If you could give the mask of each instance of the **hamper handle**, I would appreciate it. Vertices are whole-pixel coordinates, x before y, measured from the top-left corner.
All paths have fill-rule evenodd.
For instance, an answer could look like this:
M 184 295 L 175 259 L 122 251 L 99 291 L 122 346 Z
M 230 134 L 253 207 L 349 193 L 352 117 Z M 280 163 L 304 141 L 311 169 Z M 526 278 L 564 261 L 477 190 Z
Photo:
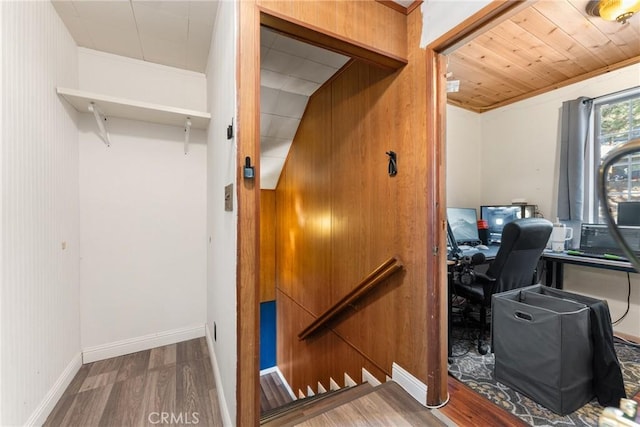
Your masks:
M 531 322 L 533 319 L 533 315 L 530 314 L 525 312 L 517 311 L 514 314 L 515 317 L 520 320 L 523 320 Z

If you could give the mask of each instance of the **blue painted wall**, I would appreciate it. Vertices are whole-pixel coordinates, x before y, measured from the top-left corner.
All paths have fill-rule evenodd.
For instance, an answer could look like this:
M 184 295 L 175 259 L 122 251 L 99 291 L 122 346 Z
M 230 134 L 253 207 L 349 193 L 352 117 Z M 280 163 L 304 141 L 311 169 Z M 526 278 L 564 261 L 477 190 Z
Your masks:
M 260 370 L 276 366 L 276 305 L 274 300 L 260 303 Z

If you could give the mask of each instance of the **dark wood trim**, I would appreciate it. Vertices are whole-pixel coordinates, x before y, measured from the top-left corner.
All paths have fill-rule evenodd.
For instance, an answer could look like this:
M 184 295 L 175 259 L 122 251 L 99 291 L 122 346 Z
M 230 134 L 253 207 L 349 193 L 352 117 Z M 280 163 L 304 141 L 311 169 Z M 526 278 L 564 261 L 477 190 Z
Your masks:
M 423 3 L 423 0 L 416 0 L 411 4 L 407 8 L 394 1 L 390 0 L 375 0 L 378 2 L 390 8 L 406 15 L 410 13 L 422 3 Z
M 446 57 L 427 48 L 425 60 L 427 61 L 427 117 L 428 165 L 428 188 L 435 192 L 431 197 L 427 196 L 427 250 L 426 259 L 427 271 L 434 273 L 427 276 L 427 291 L 426 310 L 431 321 L 427 329 L 427 341 L 429 345 L 427 352 L 427 404 L 434 407 L 441 404 L 447 400 L 447 330 L 448 326 L 447 299 L 446 244 L 445 240 L 446 222 L 445 209 L 446 205 L 445 168 L 446 84 L 445 74 L 446 68 Z
M 496 0 L 491 3 L 428 45 L 429 48 L 439 53 L 447 54 L 454 50 L 461 45 L 493 27 L 524 8 L 530 6 L 536 0 Z
M 414 3 L 407 7 L 407 15 L 420 6 L 423 2 L 422 0 L 415 0 Z
M 237 161 L 236 185 L 238 202 L 236 288 L 237 307 L 236 314 L 237 326 L 236 415 L 235 424 L 239 426 L 257 425 L 260 415 L 259 353 L 259 272 L 260 258 L 259 251 L 260 229 L 260 176 L 259 165 L 260 147 L 259 128 L 260 94 L 260 28 L 259 13 L 254 1 L 245 0 L 238 3 L 239 34 L 238 41 L 237 91 L 238 95 L 237 142 Z M 251 157 L 256 166 L 255 179 L 244 179 L 242 171 L 246 156 Z
M 620 332 L 614 332 L 614 336 L 616 336 L 625 340 L 627 340 L 635 343 L 640 344 L 640 337 Z M 640 396 L 640 392 L 638 392 L 638 396 Z
M 434 406 L 442 404 L 447 398 L 447 306 L 446 301 L 448 289 L 446 267 L 446 217 L 445 213 L 446 203 L 446 99 L 446 53 L 460 44 L 514 13 L 521 8 L 530 5 L 531 1 L 515 0 L 496 0 L 491 3 L 428 45 L 425 56 L 427 73 L 427 141 L 430 148 L 428 163 L 428 189 L 434 191 L 433 197 L 427 197 L 427 234 L 428 246 L 433 252 L 427 254 L 427 270 L 434 273 L 427 279 L 427 313 L 433 321 L 428 323 L 427 338 L 429 345 L 427 352 L 427 405 Z
M 407 64 L 407 59 L 379 50 L 372 46 L 367 46 L 353 40 L 348 39 L 336 34 L 325 31 L 308 24 L 285 17 L 274 11 L 261 7 L 260 22 L 264 26 L 304 42 L 308 43 L 370 63 L 374 64 L 381 67 L 395 70 L 400 68 Z
M 363 296 L 369 292 L 385 279 L 402 268 L 401 262 L 395 257 L 391 257 L 370 273 L 350 292 L 334 304 L 319 316 L 298 334 L 298 339 L 303 340 L 328 323 Z
M 484 397 L 453 377 L 449 376 L 448 381 L 450 396 L 449 404 L 439 409 L 447 417 L 454 423 L 461 426 L 469 425 L 478 426 L 507 427 L 525 427 L 529 425 L 517 417 Z

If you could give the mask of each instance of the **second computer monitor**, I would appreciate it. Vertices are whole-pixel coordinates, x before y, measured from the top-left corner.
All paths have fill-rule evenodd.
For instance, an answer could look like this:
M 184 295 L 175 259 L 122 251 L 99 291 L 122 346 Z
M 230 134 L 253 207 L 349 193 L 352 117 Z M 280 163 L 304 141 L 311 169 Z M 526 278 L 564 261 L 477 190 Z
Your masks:
M 501 242 L 501 238 L 503 227 L 510 222 L 520 218 L 533 216 L 533 212 L 530 212 L 529 205 L 485 205 L 481 207 L 481 218 L 487 221 L 489 234 L 489 244 Z

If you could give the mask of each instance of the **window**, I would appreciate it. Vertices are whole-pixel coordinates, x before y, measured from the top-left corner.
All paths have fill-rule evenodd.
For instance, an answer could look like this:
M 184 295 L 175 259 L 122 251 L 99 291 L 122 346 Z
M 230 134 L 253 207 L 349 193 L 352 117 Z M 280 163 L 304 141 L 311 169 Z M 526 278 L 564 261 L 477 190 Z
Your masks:
M 619 145 L 628 141 L 640 138 L 640 88 L 636 88 L 614 97 L 604 97 L 594 101 L 594 160 L 599 165 L 601 160 L 612 149 Z M 617 209 L 618 203 L 635 201 L 640 202 L 640 152 L 625 157 L 613 165 L 607 178 L 609 194 L 609 205 L 613 216 L 617 221 Z M 596 194 L 594 198 L 595 202 L 594 216 L 597 222 L 604 222 L 603 209 Z M 596 175 L 598 166 L 594 168 Z

